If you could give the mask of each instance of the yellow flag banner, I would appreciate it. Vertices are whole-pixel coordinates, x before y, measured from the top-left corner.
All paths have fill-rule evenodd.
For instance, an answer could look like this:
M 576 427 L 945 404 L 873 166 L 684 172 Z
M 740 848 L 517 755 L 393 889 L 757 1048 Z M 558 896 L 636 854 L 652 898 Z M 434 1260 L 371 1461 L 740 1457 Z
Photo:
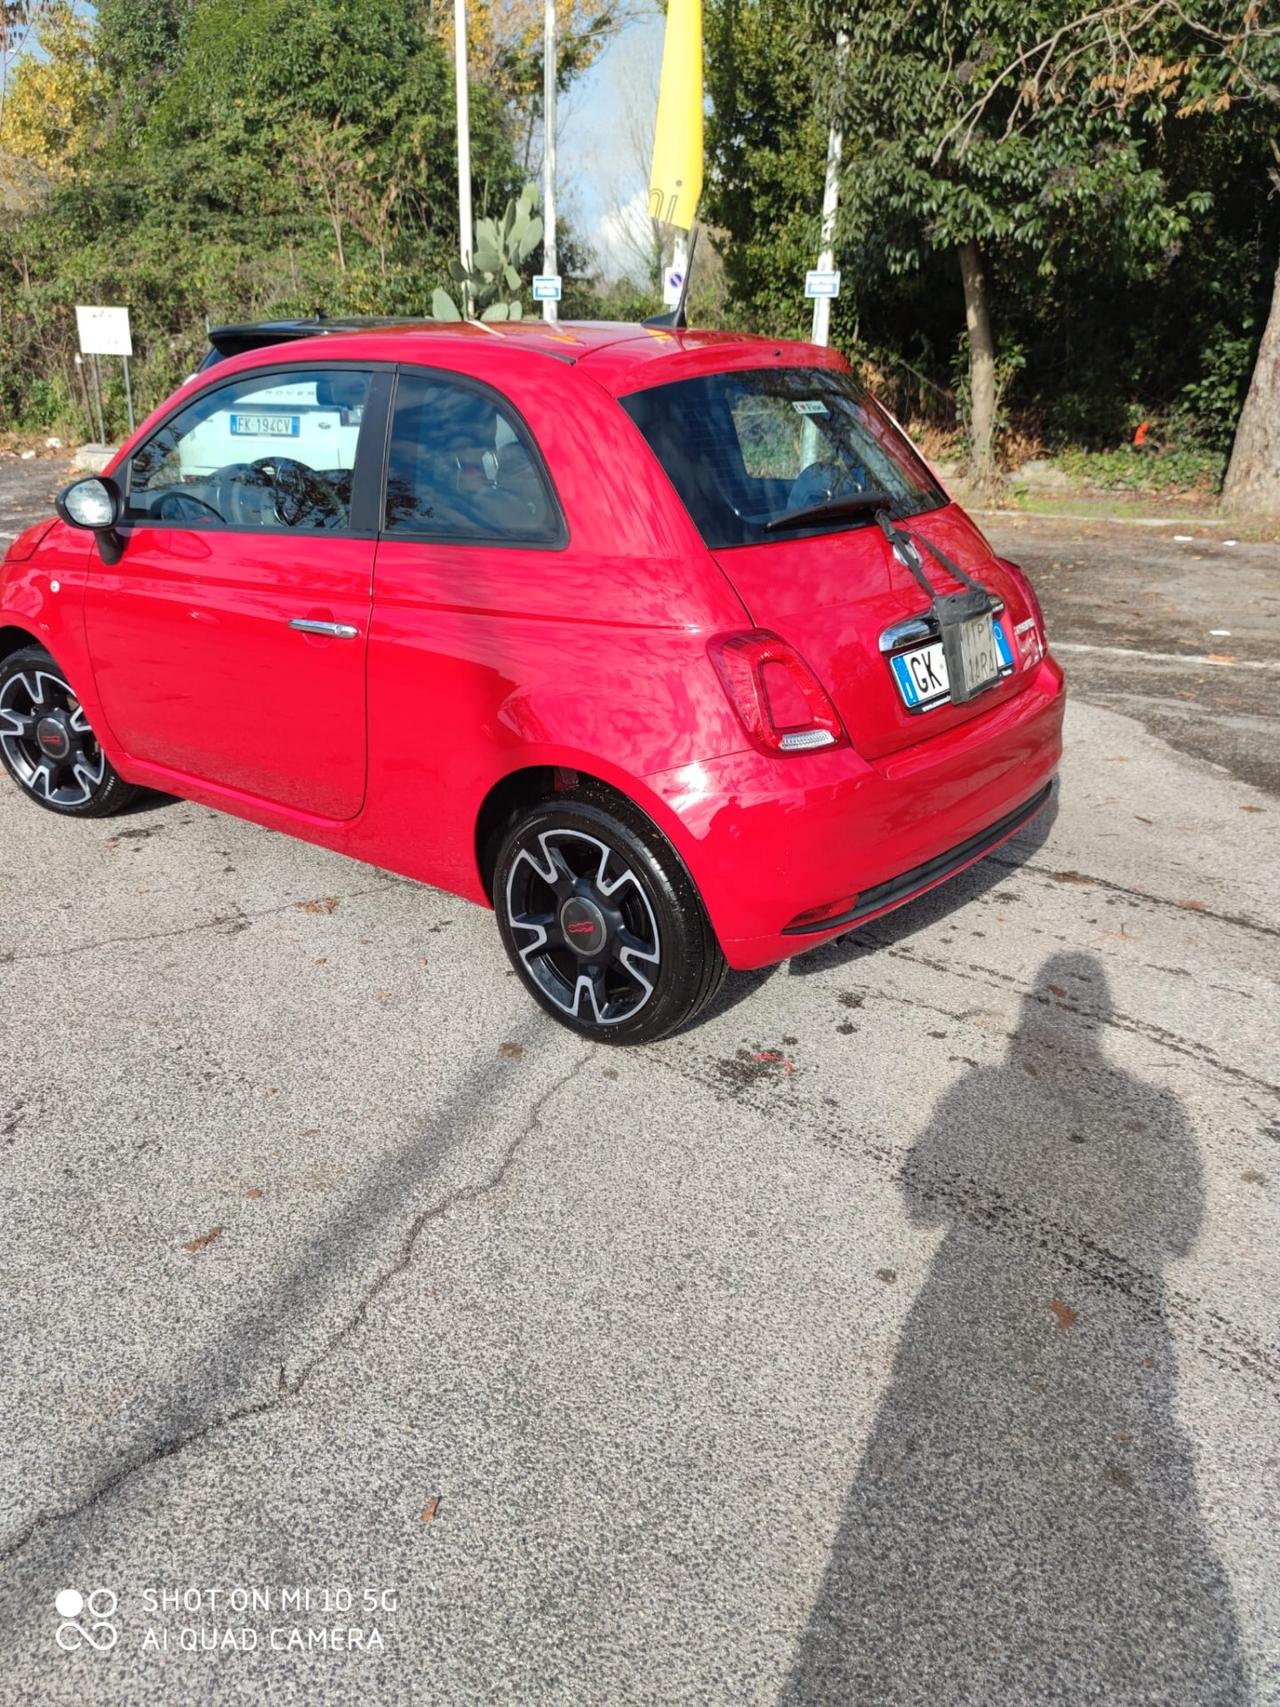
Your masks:
M 687 231 L 692 227 L 703 181 L 703 57 L 701 0 L 670 0 L 667 13 L 649 199 L 651 217 Z

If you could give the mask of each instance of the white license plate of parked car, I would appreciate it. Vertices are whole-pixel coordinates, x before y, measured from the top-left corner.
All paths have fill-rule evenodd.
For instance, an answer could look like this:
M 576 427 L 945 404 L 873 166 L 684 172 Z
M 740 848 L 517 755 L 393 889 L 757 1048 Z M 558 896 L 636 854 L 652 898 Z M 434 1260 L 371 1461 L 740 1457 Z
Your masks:
M 939 641 L 892 656 L 890 662 L 902 699 L 908 708 L 914 710 L 928 709 L 950 700 L 950 683 L 942 645 Z M 1000 621 L 982 616 L 963 625 L 961 632 L 961 651 L 967 682 L 982 686 L 1013 669 L 1013 658 Z

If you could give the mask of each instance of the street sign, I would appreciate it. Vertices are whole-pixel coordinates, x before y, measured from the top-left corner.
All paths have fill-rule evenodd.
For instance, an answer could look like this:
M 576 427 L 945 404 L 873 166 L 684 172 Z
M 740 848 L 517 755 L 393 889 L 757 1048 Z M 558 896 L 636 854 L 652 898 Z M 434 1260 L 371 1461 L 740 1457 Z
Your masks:
M 534 301 L 561 301 L 562 283 L 560 275 L 556 274 L 534 275 L 532 283 L 532 292 Z
M 127 358 L 133 354 L 129 318 L 129 309 L 125 307 L 77 305 L 76 312 L 80 349 L 85 354 L 122 356 Z
M 684 271 L 683 267 L 669 266 L 664 270 L 663 293 L 664 306 L 674 308 L 678 306 L 684 282 Z
M 838 297 L 840 288 L 840 271 L 836 270 L 808 270 L 805 276 L 805 298 L 816 298 L 820 297 L 833 298 Z

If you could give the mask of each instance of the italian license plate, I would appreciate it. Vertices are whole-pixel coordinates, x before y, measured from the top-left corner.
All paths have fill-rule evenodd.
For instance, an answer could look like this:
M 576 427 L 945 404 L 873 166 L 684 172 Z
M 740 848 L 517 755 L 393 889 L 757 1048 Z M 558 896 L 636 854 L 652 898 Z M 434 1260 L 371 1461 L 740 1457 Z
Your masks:
M 265 413 L 243 414 L 233 413 L 230 418 L 230 430 L 232 435 L 262 437 L 300 437 L 300 415 Z
M 950 683 L 942 645 L 940 641 L 891 656 L 890 663 L 903 701 L 910 710 L 931 709 L 950 700 Z M 987 615 L 965 623 L 961 630 L 961 656 L 970 693 L 1012 671 L 1013 657 L 1000 622 Z

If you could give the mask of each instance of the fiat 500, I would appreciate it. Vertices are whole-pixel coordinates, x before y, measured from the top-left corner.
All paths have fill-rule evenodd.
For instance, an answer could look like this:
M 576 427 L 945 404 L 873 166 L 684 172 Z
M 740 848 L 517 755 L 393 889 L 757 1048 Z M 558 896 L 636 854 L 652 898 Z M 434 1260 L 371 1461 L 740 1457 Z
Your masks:
M 1064 687 L 1027 577 L 997 556 L 835 351 L 723 333 L 539 323 L 363 329 L 250 350 L 192 376 L 126 443 L 104 474 L 68 485 L 51 517 L 11 543 L 0 571 L 0 758 L 29 800 L 68 817 L 115 813 L 143 788 L 187 797 L 492 906 L 510 962 L 535 1000 L 571 1029 L 616 1043 L 652 1040 L 689 1021 L 713 997 L 727 968 L 756 969 L 822 943 L 934 886 L 1011 836 L 1045 804 L 1059 757 Z

